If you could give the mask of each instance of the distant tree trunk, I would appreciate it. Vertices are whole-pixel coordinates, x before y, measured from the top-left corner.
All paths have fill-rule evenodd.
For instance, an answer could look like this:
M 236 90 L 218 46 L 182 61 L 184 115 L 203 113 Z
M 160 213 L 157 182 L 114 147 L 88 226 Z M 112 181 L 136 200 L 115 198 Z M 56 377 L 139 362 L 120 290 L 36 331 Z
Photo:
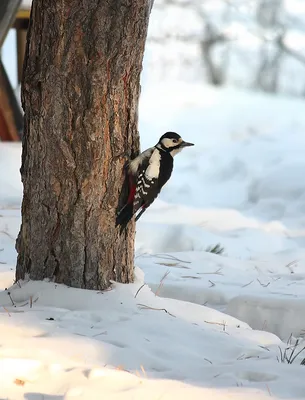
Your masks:
M 200 41 L 201 51 L 203 60 L 206 70 L 207 78 L 208 82 L 216 86 L 222 86 L 225 82 L 225 68 L 215 61 L 213 57 L 213 51 L 217 45 L 225 43 L 228 40 L 224 34 L 216 32 L 214 27 L 210 23 L 206 22 L 205 28 L 204 39 Z
M 103 289 L 109 286 L 110 279 L 126 283 L 133 280 L 134 242 L 134 223 L 130 224 L 126 232 L 121 235 L 115 225 L 115 217 L 119 204 L 123 202 L 121 191 L 124 180 L 124 165 L 127 159 L 137 154 L 139 147 L 137 124 L 137 115 L 139 92 L 139 82 L 151 4 L 150 0 L 110 0 L 106 1 L 90 0 L 33 0 L 30 25 L 27 40 L 22 91 L 22 102 L 25 113 L 25 124 L 21 172 L 24 189 L 22 208 L 22 224 L 16 245 L 18 255 L 16 279 L 30 278 L 36 280 L 47 278 L 75 287 L 94 289 Z

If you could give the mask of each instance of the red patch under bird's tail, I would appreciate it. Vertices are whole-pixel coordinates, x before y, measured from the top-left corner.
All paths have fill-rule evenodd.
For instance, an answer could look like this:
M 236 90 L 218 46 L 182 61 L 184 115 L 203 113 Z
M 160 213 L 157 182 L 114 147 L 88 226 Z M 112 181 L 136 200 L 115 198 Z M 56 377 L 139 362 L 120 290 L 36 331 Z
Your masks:
M 134 182 L 132 177 L 130 175 L 129 177 L 129 195 L 128 197 L 127 204 L 133 204 L 136 191 L 136 184 Z
M 119 212 L 116 219 L 116 226 L 121 225 L 121 230 L 123 230 L 131 219 L 132 219 L 134 213 L 133 210 L 133 204 L 136 190 L 136 186 L 131 176 L 129 176 L 129 192 L 128 199 L 126 204 Z

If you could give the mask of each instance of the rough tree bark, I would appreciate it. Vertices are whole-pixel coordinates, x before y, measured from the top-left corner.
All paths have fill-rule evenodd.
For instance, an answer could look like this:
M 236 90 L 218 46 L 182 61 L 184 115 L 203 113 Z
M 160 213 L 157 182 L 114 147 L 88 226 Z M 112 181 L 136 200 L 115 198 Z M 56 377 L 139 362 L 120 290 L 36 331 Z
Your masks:
M 133 278 L 134 241 L 134 223 L 130 224 L 126 232 L 120 235 L 119 228 L 115 228 L 115 213 L 123 200 L 120 196 L 124 178 L 124 165 L 127 159 L 137 154 L 139 146 L 137 126 L 137 113 L 139 93 L 139 82 L 151 4 L 150 0 L 61 0 L 33 0 L 23 74 L 22 101 L 25 114 L 25 124 L 21 173 L 24 189 L 22 208 L 22 223 L 16 246 L 18 253 L 16 279 L 30 278 L 36 280 L 47 278 L 75 287 L 94 289 L 103 289 L 109 286 L 109 281 L 131 282 Z

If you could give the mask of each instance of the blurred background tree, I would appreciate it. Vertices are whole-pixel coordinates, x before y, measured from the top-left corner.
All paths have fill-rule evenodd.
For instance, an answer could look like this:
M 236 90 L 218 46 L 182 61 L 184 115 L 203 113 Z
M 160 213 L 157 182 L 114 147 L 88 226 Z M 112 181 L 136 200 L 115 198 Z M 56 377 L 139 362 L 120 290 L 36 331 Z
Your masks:
M 263 91 L 270 93 L 282 93 L 302 97 L 305 93 L 305 2 L 298 0 L 155 0 L 149 33 L 149 45 L 152 50 L 149 54 L 148 62 L 156 77 L 167 79 L 173 77 L 188 80 L 201 79 L 206 82 L 218 86 L 226 85 Z

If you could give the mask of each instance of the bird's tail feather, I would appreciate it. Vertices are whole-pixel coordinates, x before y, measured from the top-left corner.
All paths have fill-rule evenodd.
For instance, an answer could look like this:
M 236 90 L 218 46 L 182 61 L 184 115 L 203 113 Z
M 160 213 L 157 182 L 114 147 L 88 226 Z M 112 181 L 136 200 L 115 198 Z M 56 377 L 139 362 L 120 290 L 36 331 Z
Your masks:
M 117 216 L 116 219 L 116 226 L 121 225 L 121 230 L 124 229 L 133 216 L 133 204 L 131 203 L 127 203 L 120 211 Z

